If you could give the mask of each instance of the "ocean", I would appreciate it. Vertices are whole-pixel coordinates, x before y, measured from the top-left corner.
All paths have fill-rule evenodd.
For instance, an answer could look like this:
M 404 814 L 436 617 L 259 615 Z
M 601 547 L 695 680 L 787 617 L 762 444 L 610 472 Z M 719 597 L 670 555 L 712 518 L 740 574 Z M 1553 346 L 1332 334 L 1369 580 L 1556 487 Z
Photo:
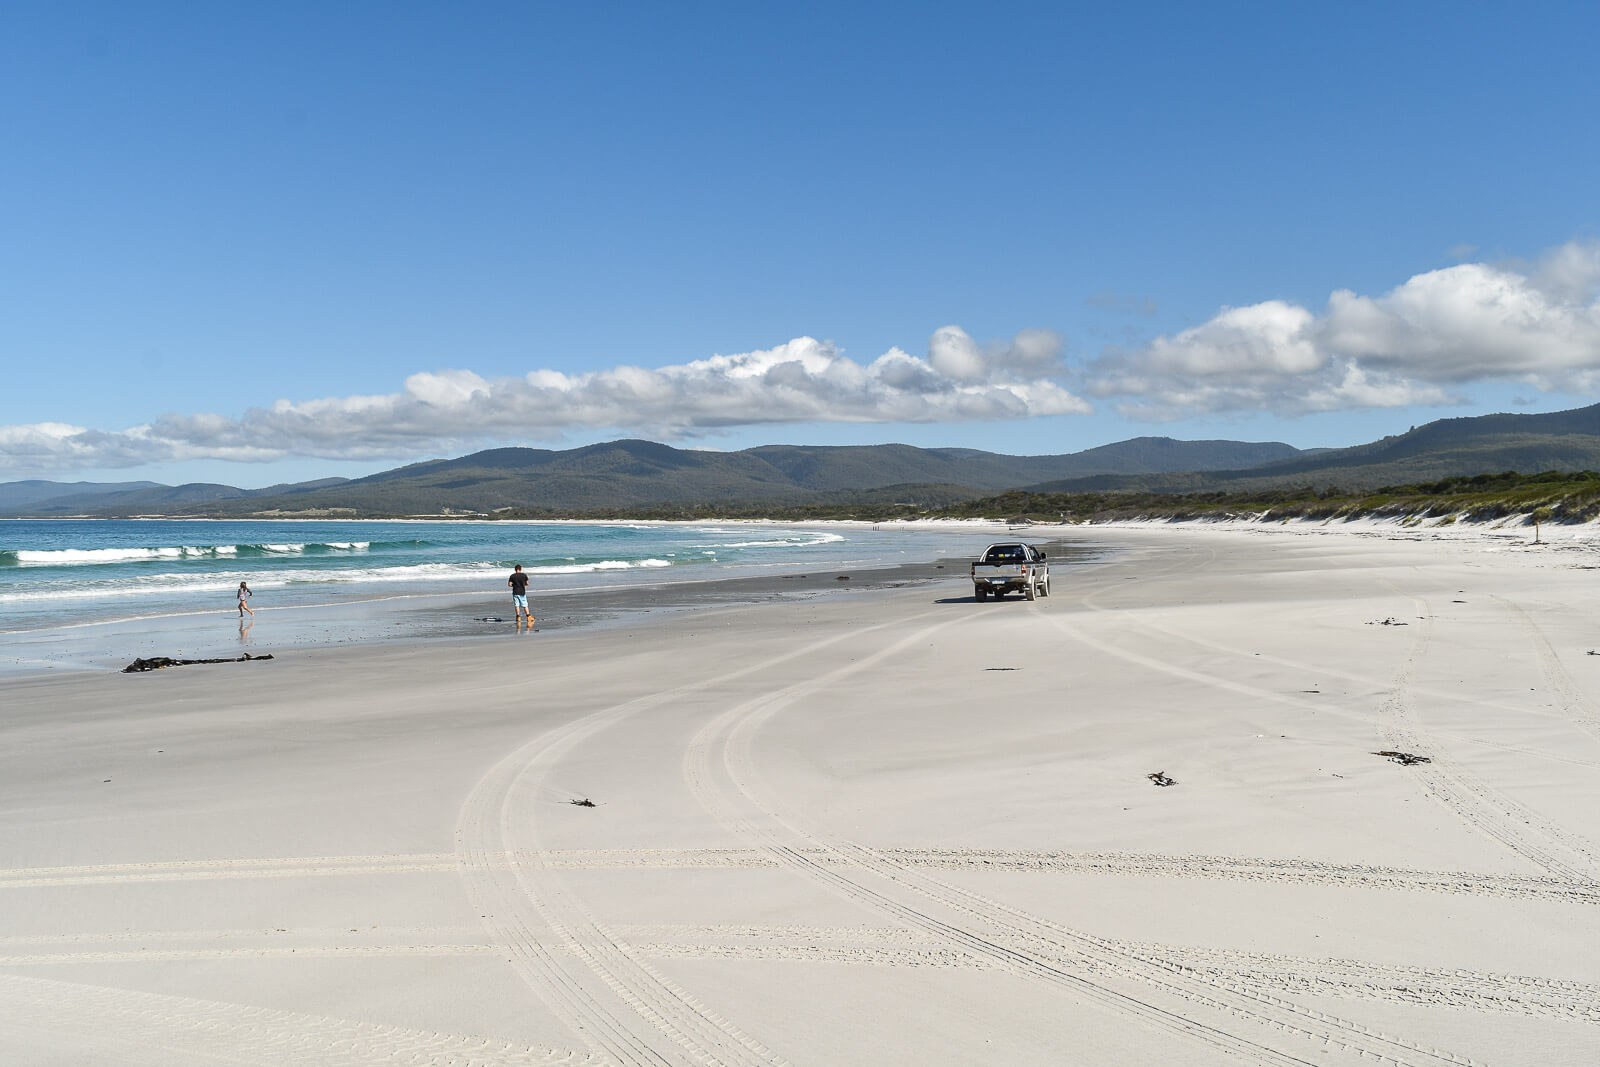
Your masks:
M 30 648 L 49 634 L 122 622 L 147 632 L 178 631 L 209 615 L 236 614 L 234 590 L 248 581 L 257 612 L 472 594 L 504 595 L 507 572 L 519 562 L 532 578 L 531 594 L 773 574 L 796 568 L 872 568 L 973 553 L 982 548 L 983 533 L 896 527 L 799 527 L 765 523 L 694 524 L 357 521 L 0 520 L 0 646 L 31 635 Z

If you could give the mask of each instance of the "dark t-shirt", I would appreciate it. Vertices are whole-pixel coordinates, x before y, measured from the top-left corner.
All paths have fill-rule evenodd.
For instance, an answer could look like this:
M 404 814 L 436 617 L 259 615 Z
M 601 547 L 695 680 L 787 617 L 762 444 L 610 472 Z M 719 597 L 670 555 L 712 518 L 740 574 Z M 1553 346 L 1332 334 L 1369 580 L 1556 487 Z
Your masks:
M 525 595 L 529 579 L 527 574 L 523 572 L 513 572 L 510 576 L 509 581 L 515 595 Z

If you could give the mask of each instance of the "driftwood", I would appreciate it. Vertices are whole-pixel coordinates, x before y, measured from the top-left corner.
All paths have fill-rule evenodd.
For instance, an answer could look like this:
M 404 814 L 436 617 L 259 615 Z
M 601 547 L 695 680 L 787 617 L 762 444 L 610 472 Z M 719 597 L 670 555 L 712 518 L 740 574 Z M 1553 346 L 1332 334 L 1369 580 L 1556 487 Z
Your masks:
M 580 799 L 572 799 L 568 802 L 572 805 L 576 806 L 592 808 L 597 806 L 593 801 L 587 798 Z
M 233 658 L 183 659 L 164 657 L 138 658 L 122 669 L 122 673 L 135 673 L 182 665 L 228 663 L 235 662 L 272 660 L 274 656 L 270 654 L 255 656 L 246 653 L 239 657 Z
M 1165 775 L 1164 772 L 1159 771 L 1146 775 L 1156 786 L 1165 787 L 1176 784 L 1175 780 Z

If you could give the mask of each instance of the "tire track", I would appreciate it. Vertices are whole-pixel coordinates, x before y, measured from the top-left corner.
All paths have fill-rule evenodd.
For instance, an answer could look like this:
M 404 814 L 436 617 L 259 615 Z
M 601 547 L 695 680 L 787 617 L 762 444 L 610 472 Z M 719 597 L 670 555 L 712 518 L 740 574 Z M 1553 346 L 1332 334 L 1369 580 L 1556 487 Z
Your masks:
M 1119 951 L 1275 993 L 1414 1002 L 1431 1006 L 1564 1018 L 1600 1024 L 1600 984 L 1531 976 L 1408 966 L 1219 949 L 1116 941 Z M 994 959 L 932 943 L 913 928 L 647 924 L 614 927 L 612 932 L 629 940 L 633 951 L 651 960 L 710 960 L 837 964 L 901 969 L 926 967 L 1002 970 Z M 141 948 L 123 951 L 83 950 L 0 956 L 0 967 L 280 958 L 403 957 L 490 955 L 499 951 L 487 943 L 422 944 L 261 946 L 224 949 Z M 180 931 L 156 935 L 110 934 L 93 936 L 95 942 L 166 940 L 184 942 L 234 940 L 260 935 L 250 931 Z M 22 941 L 62 944 L 71 938 L 35 938 L 0 940 L 0 945 Z
M 748 748 L 751 735 L 775 712 L 923 639 L 918 633 L 856 663 L 733 707 L 706 724 L 692 740 L 684 756 L 685 777 L 705 808 L 733 831 L 758 840 L 774 857 L 794 871 L 856 903 L 881 912 L 946 944 L 1016 975 L 1049 984 L 1084 1002 L 1097 1004 L 1155 1027 L 1257 1063 L 1302 1064 L 1314 1062 L 1191 1017 L 1188 1012 L 1201 1007 L 1267 1027 L 1361 1056 L 1406 1054 L 1406 1062 L 1466 1064 L 1472 1062 L 1260 993 L 1242 990 L 1116 951 L 1114 943 L 1068 930 L 965 890 L 934 881 L 849 842 L 829 842 L 794 825 L 758 798 L 749 783 L 754 776 Z M 906 903 L 902 889 L 934 902 L 939 913 Z M 813 858 L 818 850 L 831 855 L 832 863 Z M 1139 985 L 1137 994 L 1118 987 Z M 888 888 L 874 888 L 862 875 Z
M 96 1045 L 112 1045 L 119 1064 L 167 1067 L 176 1055 L 211 1063 L 309 1067 L 371 1067 L 375 1065 L 449 1064 L 464 1067 L 600 1067 L 602 1061 L 587 1053 L 520 1045 L 484 1038 L 391 1026 L 207 1000 L 0 974 L 0 1028 L 25 1037 L 43 1034 L 57 1035 L 75 1048 L 84 1034 Z
M 1428 651 L 1433 627 L 1428 603 L 1413 598 L 1422 615 L 1405 659 L 1390 691 L 1379 706 L 1379 731 L 1385 745 L 1396 750 L 1428 753 L 1431 762 L 1409 766 L 1428 794 L 1471 829 L 1552 874 L 1577 881 L 1591 881 L 1600 870 L 1588 843 L 1530 808 L 1497 791 L 1449 757 L 1422 726 L 1413 708 L 1409 691 L 1418 660 Z
M 1382 964 L 1360 961 L 1120 942 L 1127 951 L 1148 954 L 1191 969 L 1216 973 L 1228 980 L 1251 983 L 1276 992 L 1408 1002 L 1477 1011 L 1489 1010 L 1540 1017 L 1557 1016 L 1600 1024 L 1600 984 L 1530 976 Z
M 0 871 L 0 889 L 152 882 L 324 877 L 396 873 L 454 872 L 458 866 L 454 854 L 437 853 L 412 855 L 192 860 L 119 864 L 21 868 Z
M 1556 695 L 1559 706 L 1570 722 L 1594 740 L 1600 740 L 1600 720 L 1572 677 L 1561 663 L 1558 653 L 1537 623 L 1521 606 L 1510 600 L 1499 596 L 1491 595 L 1490 599 L 1498 604 L 1519 623 L 1526 632 L 1539 659 L 1548 689 Z
M 1250 881 L 1551 901 L 1593 906 L 1600 903 L 1600 881 L 1549 876 L 1496 874 L 1332 863 L 1299 859 L 1208 855 L 1003 849 L 893 848 L 878 851 L 906 867 L 935 870 L 992 870 Z M 347 856 L 334 863 L 322 858 L 251 861 L 188 861 L 154 864 L 21 868 L 0 872 L 0 889 L 231 879 L 346 876 L 359 877 L 390 873 L 458 873 L 458 857 L 442 853 L 376 858 L 369 865 Z M 512 861 L 488 866 L 510 872 L 516 864 L 538 864 L 547 870 L 641 870 L 774 868 L 780 864 L 762 849 L 515 850 Z M 825 849 L 810 850 L 819 863 L 830 859 Z
M 1184 1033 L 1230 1052 L 1264 1063 L 1306 1062 L 1291 1052 L 1190 1017 L 1194 1008 L 1209 1009 L 1237 1022 L 1246 1022 L 1306 1039 L 1323 1048 L 1334 1048 L 1362 1057 L 1391 1058 L 1403 1063 L 1466 1064 L 1472 1061 L 1324 1013 L 1306 1009 L 1270 994 L 1239 988 L 1236 984 L 1121 948 L 1117 941 L 1084 933 L 894 863 L 869 848 L 843 839 L 828 843 L 776 815 L 770 815 L 789 831 L 830 847 L 860 870 L 963 915 L 966 922 L 986 931 L 980 940 L 990 944 L 996 930 L 1001 935 L 996 941 L 1018 956 L 1044 965 L 1044 974 L 1059 974 L 1064 966 L 1079 976 L 1087 969 L 1099 990 L 1112 995 L 1123 1008 L 1137 1004 L 1140 1015 L 1154 1010 L 1156 1020 L 1179 1022 Z M 752 784 L 757 778 L 749 753 L 749 740 L 776 708 L 770 705 L 740 720 L 726 736 L 723 753 L 729 776 L 740 793 L 754 803 Z M 1159 1001 L 1182 1006 L 1181 1010 L 1162 1006 Z
M 1600 882 L 1543 876 L 1487 875 L 1474 873 L 1325 863 L 1311 860 L 1215 856 L 1014 850 L 880 849 L 881 856 L 907 868 L 937 870 L 1015 870 L 1179 878 L 1214 879 L 1468 895 L 1512 899 L 1548 900 L 1587 905 L 1600 904 Z
M 583 903 L 552 875 L 539 850 L 518 850 L 512 827 L 538 842 L 538 806 L 516 805 L 523 791 L 535 790 L 554 765 L 583 740 L 644 711 L 744 678 L 903 621 L 897 621 L 837 634 L 727 672 L 599 710 L 535 738 L 508 754 L 481 779 L 461 807 L 456 830 L 460 868 L 469 898 L 479 910 L 496 944 L 504 947 L 517 974 L 574 1030 L 622 1063 L 773 1064 L 784 1060 L 658 972 L 591 915 Z M 642 1031 L 623 1009 L 624 1005 L 651 1027 Z M 606 992 L 598 996 L 593 987 L 597 979 Z
M 1389 692 L 1377 708 L 1377 730 L 1388 748 L 1429 754 L 1433 762 L 1407 768 L 1423 780 L 1426 792 L 1465 824 L 1550 873 L 1581 884 L 1591 884 L 1600 870 L 1587 843 L 1529 808 L 1496 791 L 1443 754 L 1432 735 L 1423 732 L 1410 705 L 1409 690 L 1416 663 L 1427 646 L 1433 623 L 1426 602 L 1418 602 L 1420 618 L 1413 642 Z M 1091 648 L 1150 669 L 1255 699 L 1319 712 L 1339 714 L 1365 722 L 1370 720 L 1327 704 L 1313 704 L 1299 698 L 1168 663 L 1091 637 L 1059 617 L 1047 616 L 1056 627 Z
M 1392 686 L 1392 679 L 1380 679 L 1327 664 L 1314 664 L 1261 651 L 1248 650 L 1168 628 L 1125 611 L 1095 606 L 1086 599 L 1084 605 L 1093 611 L 1114 614 L 1125 624 L 1200 648 L 1234 657 L 1247 662 L 1272 663 L 1322 679 L 1335 678 L 1377 689 L 1386 689 Z M 1587 759 L 1452 732 L 1438 731 L 1437 736 L 1462 743 L 1514 753 L 1532 758 L 1588 768 L 1600 769 L 1600 760 Z M 1527 707 L 1431 688 L 1413 687 L 1413 692 L 1430 699 L 1449 701 L 1506 713 L 1526 715 L 1530 711 Z M 1574 719 L 1581 726 L 1587 721 L 1594 727 L 1595 736 L 1600 738 L 1600 721 Z
M 519 786 L 530 767 L 563 754 L 580 740 L 621 719 L 668 701 L 677 691 L 646 697 L 596 713 L 542 736 L 510 754 L 482 779 L 461 808 L 456 833 L 465 888 L 497 945 L 504 947 L 517 974 L 574 1030 L 620 1064 L 707 1064 L 779 1062 L 762 1048 L 656 972 L 590 916 L 585 908 L 548 876 L 537 854 L 519 853 L 510 845 Z M 596 995 L 590 984 L 597 978 L 615 1000 Z M 637 1028 L 639 1017 L 651 1025 L 648 1033 Z M 661 1036 L 673 1047 L 659 1048 Z

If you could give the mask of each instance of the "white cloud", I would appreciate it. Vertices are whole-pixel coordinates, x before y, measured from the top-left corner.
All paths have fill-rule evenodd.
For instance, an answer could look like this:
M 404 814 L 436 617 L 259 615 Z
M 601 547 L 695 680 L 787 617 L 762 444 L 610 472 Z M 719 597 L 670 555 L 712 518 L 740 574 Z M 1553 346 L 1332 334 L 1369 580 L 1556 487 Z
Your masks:
M 1122 411 L 1143 417 L 1170 418 L 1201 412 L 1270 410 L 1280 414 L 1451 402 L 1460 386 L 1479 381 L 1518 381 L 1546 391 L 1583 392 L 1600 385 L 1600 244 L 1571 243 L 1554 250 L 1531 268 L 1470 263 L 1417 275 L 1382 296 L 1368 298 L 1345 289 L 1334 292 L 1321 316 L 1282 300 L 1223 310 L 1204 324 L 1130 351 L 1109 351 L 1091 367 L 1090 394 L 1123 397 Z
M 572 428 L 607 429 L 675 440 L 726 426 L 812 422 L 950 422 L 1089 413 L 1092 407 L 1051 379 L 1061 369 L 1062 339 L 1051 331 L 1026 330 L 1008 343 L 980 344 L 953 325 L 935 332 L 926 360 L 894 348 L 866 366 L 847 358 L 831 343 L 803 337 L 769 349 L 656 368 L 624 366 L 575 375 L 541 368 L 521 377 L 490 380 L 463 368 L 420 373 L 406 377 L 401 393 L 280 401 L 231 417 L 209 414 L 169 414 L 129 431 L 107 432 L 51 423 L 0 428 L 0 468 L 40 473 L 86 467 L 107 468 L 201 458 L 264 462 L 290 456 L 373 459 L 460 450 L 495 441 L 553 440 Z

